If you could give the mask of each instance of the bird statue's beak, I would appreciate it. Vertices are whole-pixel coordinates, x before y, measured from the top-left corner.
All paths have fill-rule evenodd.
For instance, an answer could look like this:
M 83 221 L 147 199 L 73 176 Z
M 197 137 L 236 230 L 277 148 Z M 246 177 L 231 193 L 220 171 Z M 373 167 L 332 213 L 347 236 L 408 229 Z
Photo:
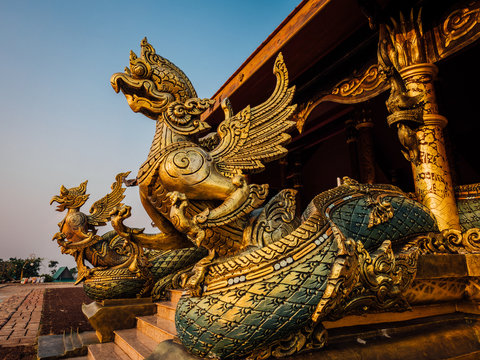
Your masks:
M 59 232 L 55 233 L 52 239 L 52 241 L 55 240 L 61 240 L 65 239 L 65 234 L 61 233 L 62 232 Z

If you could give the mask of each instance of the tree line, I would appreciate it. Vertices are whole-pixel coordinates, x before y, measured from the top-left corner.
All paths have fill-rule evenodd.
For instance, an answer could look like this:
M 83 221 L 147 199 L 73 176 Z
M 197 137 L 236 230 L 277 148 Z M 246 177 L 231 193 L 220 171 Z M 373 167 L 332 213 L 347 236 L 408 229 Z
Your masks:
M 12 257 L 7 260 L 0 259 L 0 282 L 12 281 L 17 280 L 21 280 L 21 277 L 26 278 L 44 276 L 46 281 L 53 281 L 52 277 L 55 273 L 57 271 L 58 261 L 53 260 L 49 260 L 48 267 L 50 270 L 50 274 L 40 274 L 40 268 L 44 258 L 32 257 L 25 259 Z M 73 268 L 69 271 L 73 274 L 77 273 L 77 268 Z

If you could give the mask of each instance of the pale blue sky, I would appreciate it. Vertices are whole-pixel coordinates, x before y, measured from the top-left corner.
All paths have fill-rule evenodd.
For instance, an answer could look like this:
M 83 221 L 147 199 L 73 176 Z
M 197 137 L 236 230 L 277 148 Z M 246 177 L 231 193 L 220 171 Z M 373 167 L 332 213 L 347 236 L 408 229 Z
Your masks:
M 161 55 L 172 61 L 188 75 L 200 97 L 210 97 L 298 4 L 300 0 L 240 1 L 42 1 L 0 0 L 0 164 L 1 168 L 0 197 L 0 258 L 25 257 L 32 253 L 40 257 L 59 260 L 61 265 L 74 266 L 73 257 L 61 255 L 57 244 L 50 240 L 64 214 L 56 212 L 54 206 L 49 206 L 49 199 L 58 193 L 61 183 L 70 188 L 87 179 L 90 199 L 82 210 L 87 212 L 91 204 L 108 192 L 116 174 L 130 169 L 134 175 L 146 157 L 154 131 L 154 122 L 130 110 L 123 95 L 115 93 L 108 82 L 112 74 L 123 70 L 128 64 L 130 48 L 138 54 L 140 41 L 145 36 Z M 129 188 L 124 202 L 132 206 L 134 215 L 127 223 L 132 226 L 144 227 L 151 232 L 150 222 L 139 202 L 137 188 Z

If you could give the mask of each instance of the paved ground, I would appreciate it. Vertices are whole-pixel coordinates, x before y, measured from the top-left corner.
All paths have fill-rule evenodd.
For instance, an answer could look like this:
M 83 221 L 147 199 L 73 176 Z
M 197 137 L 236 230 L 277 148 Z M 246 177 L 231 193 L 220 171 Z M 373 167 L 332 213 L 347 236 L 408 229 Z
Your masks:
M 44 293 L 46 288 L 73 287 L 73 283 L 48 283 L 46 284 L 25 284 L 27 285 L 16 284 L 0 285 L 0 346 L 9 347 L 7 346 L 33 345 L 36 343 L 42 310 Z

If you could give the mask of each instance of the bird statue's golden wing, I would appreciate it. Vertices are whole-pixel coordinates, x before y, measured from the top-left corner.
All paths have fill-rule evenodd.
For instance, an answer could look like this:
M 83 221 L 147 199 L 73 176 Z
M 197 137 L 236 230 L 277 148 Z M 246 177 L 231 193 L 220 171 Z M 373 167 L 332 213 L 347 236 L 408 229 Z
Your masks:
M 220 141 L 210 154 L 215 161 L 218 169 L 225 176 L 232 177 L 245 171 L 250 172 L 258 172 L 264 169 L 264 163 L 275 160 L 285 155 L 288 151 L 284 146 L 291 138 L 287 132 L 295 126 L 295 122 L 289 120 L 297 105 L 290 105 L 295 91 L 295 86 L 288 88 L 288 74 L 281 52 L 276 58 L 273 72 L 277 79 L 275 90 L 267 101 L 253 108 L 248 106 L 234 116 L 228 98 L 221 104 L 225 114 L 225 120 L 219 125 L 217 130 Z
M 131 172 L 126 172 L 124 173 L 120 173 L 116 175 L 116 181 L 111 185 L 112 192 L 106 195 L 101 199 L 97 201 L 91 206 L 90 210 L 90 214 L 92 214 L 88 216 L 88 224 L 95 226 L 102 226 L 107 224 L 105 223 L 111 219 L 109 215 L 115 207 L 123 205 L 121 202 L 125 196 L 124 194 L 125 188 L 122 187 L 123 179 L 127 177 Z

